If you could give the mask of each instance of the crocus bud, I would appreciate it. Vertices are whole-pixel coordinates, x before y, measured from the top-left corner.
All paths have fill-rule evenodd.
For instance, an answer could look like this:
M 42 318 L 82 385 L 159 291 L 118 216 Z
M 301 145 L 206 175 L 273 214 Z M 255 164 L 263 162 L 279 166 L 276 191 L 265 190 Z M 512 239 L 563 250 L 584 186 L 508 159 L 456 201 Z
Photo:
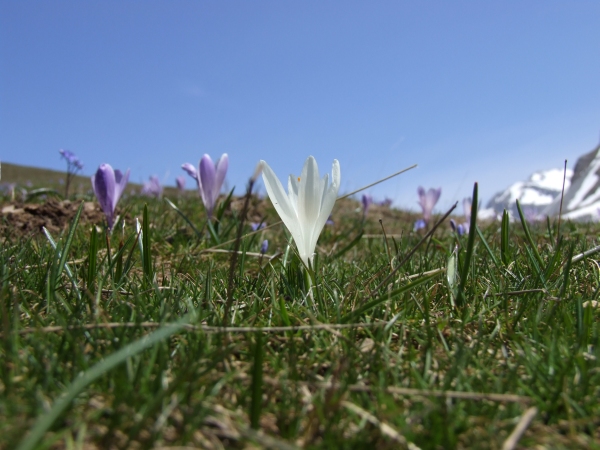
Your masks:
M 186 180 L 185 179 L 183 176 L 180 176 L 176 178 L 176 184 L 179 191 L 183 192 L 185 189 Z
M 260 253 L 264 255 L 267 252 L 269 243 L 268 244 L 268 240 L 264 240 L 262 243 L 260 250 Z
M 130 170 L 128 169 L 124 175 L 119 170 L 115 170 L 108 164 L 101 164 L 96 172 L 91 178 L 93 190 L 106 217 L 109 230 L 111 230 L 114 223 L 114 213 L 117 204 L 124 190 L 129 178 Z

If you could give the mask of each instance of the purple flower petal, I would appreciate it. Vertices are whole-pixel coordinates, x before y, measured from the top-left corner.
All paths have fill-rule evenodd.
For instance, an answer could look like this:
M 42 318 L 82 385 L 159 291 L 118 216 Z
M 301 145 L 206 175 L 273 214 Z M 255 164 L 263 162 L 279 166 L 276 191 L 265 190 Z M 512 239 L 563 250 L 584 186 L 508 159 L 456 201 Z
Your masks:
M 178 176 L 180 177 L 176 177 L 176 184 L 178 189 L 182 192 L 185 190 L 185 186 L 186 182 L 185 178 L 182 176 Z
M 361 199 L 363 208 L 363 214 L 366 215 L 371 204 L 372 204 L 373 200 L 371 195 L 367 194 L 363 194 Z
M 441 188 L 435 189 L 431 188 L 426 192 L 423 187 L 419 186 L 418 189 L 419 203 L 422 209 L 423 215 L 423 219 L 425 222 L 429 222 L 434 207 L 441 195 Z
M 92 187 L 100 205 L 105 214 L 109 229 L 112 229 L 114 222 L 114 212 L 118 201 L 128 181 L 130 171 L 128 169 L 124 177 L 119 170 L 115 171 L 109 164 L 101 164 L 95 174 L 91 177 Z
M 416 221 L 414 225 L 413 231 L 417 231 L 426 227 L 427 225 L 425 221 L 426 220 L 420 219 Z
M 208 153 L 201 158 L 199 165 L 199 177 L 198 175 L 201 196 L 209 217 L 211 217 L 223 183 L 228 167 L 228 155 L 224 154 L 218 159 L 216 167 Z
M 262 243 L 260 250 L 260 253 L 264 255 L 267 252 L 269 243 L 268 240 L 264 240 Z
M 189 163 L 186 163 L 182 164 L 181 168 L 188 173 L 188 175 L 197 180 L 197 171 L 195 167 L 191 164 Z
M 199 178 L 202 189 L 201 196 L 209 217 L 212 217 L 212 213 L 215 205 L 216 196 L 218 196 L 218 190 L 215 195 L 215 183 L 216 175 L 214 163 L 208 154 L 205 154 L 201 159 L 199 165 Z
M 228 154 L 223 154 L 217 162 L 216 167 L 216 175 L 214 183 L 215 190 L 217 193 L 215 200 L 217 199 L 225 178 L 228 168 Z

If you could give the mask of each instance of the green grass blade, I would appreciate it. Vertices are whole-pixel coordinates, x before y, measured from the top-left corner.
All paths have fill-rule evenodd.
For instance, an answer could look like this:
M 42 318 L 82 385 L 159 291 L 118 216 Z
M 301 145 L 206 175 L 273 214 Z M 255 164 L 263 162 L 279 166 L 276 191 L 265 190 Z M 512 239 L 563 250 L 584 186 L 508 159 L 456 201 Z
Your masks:
M 516 200 L 516 204 L 520 218 L 523 229 L 528 243 L 539 265 L 540 269 L 544 268 L 544 263 L 538 251 L 537 246 L 533 240 L 522 209 L 518 200 Z
M 214 244 L 217 245 L 221 242 L 218 235 L 218 231 L 217 229 L 209 219 L 207 222 L 207 228 Z
M 455 306 L 456 293 L 457 289 L 456 283 L 458 278 L 458 265 L 457 256 L 458 250 L 456 247 L 451 253 L 449 257 L 447 262 L 447 266 L 446 275 L 450 292 L 450 297 L 452 306 Z
M 153 279 L 152 270 L 151 246 L 150 231 L 150 226 L 148 214 L 148 207 L 145 203 L 143 213 L 142 235 L 143 255 L 143 268 L 144 278 L 146 282 L 151 283 Z
M 65 411 L 73 399 L 86 387 L 95 380 L 118 365 L 124 362 L 129 358 L 137 354 L 181 330 L 188 322 L 188 317 L 186 317 L 179 322 L 163 326 L 156 331 L 124 347 L 96 364 L 74 380 L 67 389 L 63 396 L 57 399 L 49 411 L 38 417 L 32 429 L 19 444 L 16 450 L 29 450 L 33 449 L 59 416 Z
M 82 212 L 84 203 L 82 201 L 72 221 L 70 226 L 68 235 L 64 245 L 62 249 L 62 253 L 60 257 L 59 264 L 57 268 L 57 276 L 61 276 L 60 275 L 65 267 L 67 258 L 68 258 L 69 251 L 73 242 L 73 238 Z M 78 291 L 74 282 L 74 286 L 77 293 Z M 72 274 L 70 277 L 72 278 Z
M 500 268 L 500 264 L 486 240 L 484 236 L 479 227 L 476 227 L 476 231 L 480 239 L 488 253 L 488 254 L 492 260 L 492 261 L 497 268 Z
M 94 225 L 92 228 L 88 253 L 88 265 L 86 285 L 87 289 L 91 292 L 97 273 L 97 263 L 98 241 L 98 235 L 97 230 Z
M 470 266 L 473 254 L 477 224 L 478 196 L 478 183 L 474 184 L 471 208 L 471 214 L 469 230 L 471 230 L 468 238 L 466 252 L 463 264 L 460 283 L 458 288 L 457 297 L 457 306 L 462 307 L 465 303 L 464 291 L 469 272 L 471 267 Z
M 501 260 L 506 267 L 510 262 L 509 249 L 509 215 L 506 209 L 504 209 L 502 218 L 501 227 L 501 243 L 500 247 L 501 255 Z

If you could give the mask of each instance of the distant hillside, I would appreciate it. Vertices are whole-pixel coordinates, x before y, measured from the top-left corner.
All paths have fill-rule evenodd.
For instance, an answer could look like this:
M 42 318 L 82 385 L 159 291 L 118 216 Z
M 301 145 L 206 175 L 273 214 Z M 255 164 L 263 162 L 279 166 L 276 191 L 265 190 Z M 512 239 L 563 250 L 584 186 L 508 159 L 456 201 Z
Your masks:
M 1 175 L 0 184 L 4 185 L 14 183 L 18 186 L 28 190 L 43 187 L 56 189 L 60 194 L 64 193 L 64 183 L 66 179 L 66 172 L 34 167 L 18 165 L 2 161 L 1 166 Z M 74 177 L 71 182 L 70 194 L 84 194 L 91 193 L 91 184 L 90 177 L 86 175 L 83 176 L 79 175 Z M 127 187 L 126 192 L 131 193 L 135 192 L 139 193 L 142 185 L 129 182 Z M 173 196 L 176 194 L 176 188 L 167 186 L 164 191 L 164 195 Z
M 1 184 L 7 184 L 16 183 L 18 186 L 28 188 L 48 187 L 57 188 L 60 192 L 60 187 L 64 186 L 64 182 L 66 178 L 66 173 L 61 171 L 25 166 L 2 162 L 1 165 Z M 89 190 L 91 186 L 90 178 L 86 176 L 75 176 L 72 181 L 71 185 L 74 192 L 80 190 Z

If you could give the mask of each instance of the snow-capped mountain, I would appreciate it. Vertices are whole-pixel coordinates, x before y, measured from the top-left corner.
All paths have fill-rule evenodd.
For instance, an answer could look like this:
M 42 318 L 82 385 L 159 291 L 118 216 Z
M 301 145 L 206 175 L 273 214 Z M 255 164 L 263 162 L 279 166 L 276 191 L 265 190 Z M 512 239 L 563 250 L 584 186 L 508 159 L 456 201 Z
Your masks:
M 580 157 L 577 161 L 571 181 L 569 189 L 565 191 L 562 208 L 562 214 L 564 218 L 568 218 L 576 220 L 598 220 L 600 216 L 600 144 L 598 147 Z M 560 197 L 558 197 L 541 212 L 545 215 L 555 216 L 558 215 L 560 208 Z
M 492 218 L 501 216 L 504 209 L 508 210 L 512 217 L 518 217 L 518 212 L 516 206 L 516 201 L 518 199 L 525 215 L 533 220 L 549 207 L 561 195 L 564 175 L 564 169 L 551 169 L 551 170 L 536 172 L 531 175 L 527 181 L 520 181 L 513 184 L 505 190 L 494 195 L 485 208 L 478 213 L 479 218 Z M 571 179 L 573 175 L 573 170 L 567 168 L 565 183 L 565 193 L 569 187 Z

